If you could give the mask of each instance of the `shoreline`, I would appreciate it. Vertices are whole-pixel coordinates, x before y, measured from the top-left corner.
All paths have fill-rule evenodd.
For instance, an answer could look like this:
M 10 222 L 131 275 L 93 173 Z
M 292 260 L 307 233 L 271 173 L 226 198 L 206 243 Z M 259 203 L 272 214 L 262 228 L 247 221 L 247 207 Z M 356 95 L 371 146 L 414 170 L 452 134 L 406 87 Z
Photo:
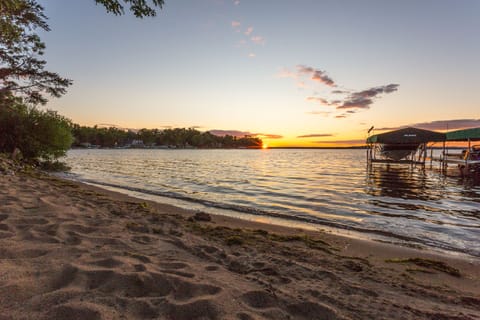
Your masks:
M 119 186 L 99 183 L 95 181 L 85 181 L 55 174 L 52 176 L 92 187 L 145 201 L 163 204 L 167 204 L 173 207 L 190 212 L 203 211 L 213 216 L 223 216 L 231 218 L 235 220 L 257 222 L 263 225 L 271 225 L 331 234 L 354 239 L 361 240 L 379 242 L 407 248 L 411 248 L 421 250 L 432 251 L 437 254 L 468 259 L 480 260 L 480 256 L 476 256 L 465 251 L 449 249 L 430 245 L 421 242 L 414 238 L 410 238 L 394 234 L 380 230 L 366 230 L 353 227 L 346 228 L 342 228 L 332 224 L 313 223 L 292 217 L 284 217 L 280 215 L 264 214 L 258 214 L 245 211 L 238 211 L 234 209 L 211 206 L 200 201 L 195 201 L 152 193 L 145 192 L 146 190 L 124 188 Z
M 355 239 L 327 232 L 303 230 L 222 216 L 201 214 L 169 205 L 133 197 L 98 187 L 33 172 L 29 174 L 0 175 L 0 271 L 0 309 L 6 318 L 70 319 L 74 318 L 109 319 L 127 318 L 198 319 L 381 319 L 477 319 L 480 312 L 480 260 L 447 255 L 374 241 Z
M 261 229 L 284 235 L 301 234 L 306 234 L 312 236 L 326 236 L 346 241 L 350 241 L 361 247 L 375 247 L 375 244 L 385 248 L 385 250 L 412 255 L 417 253 L 426 254 L 432 258 L 439 258 L 464 260 L 470 262 L 478 262 L 480 265 L 480 257 L 474 256 L 464 252 L 449 250 L 417 243 L 414 244 L 397 242 L 393 242 L 393 240 L 402 241 L 402 239 L 391 236 L 346 229 L 338 228 L 332 226 L 317 224 L 311 224 L 311 228 L 305 227 L 309 223 L 300 223 L 296 226 L 286 225 L 290 222 L 295 222 L 295 220 L 290 221 L 286 219 L 284 225 L 270 219 L 274 217 L 251 214 L 242 212 L 239 216 L 226 215 L 220 212 L 224 210 L 219 210 L 220 213 L 205 212 L 210 216 L 212 223 L 218 225 L 226 227 L 231 226 L 238 226 L 242 229 L 256 230 Z M 203 210 L 184 208 L 180 206 L 150 199 L 147 193 L 145 198 L 138 196 L 110 189 L 106 186 L 74 180 L 59 178 L 84 186 L 88 186 L 99 192 L 105 192 L 117 199 L 122 200 L 129 199 L 133 201 L 148 203 L 152 207 L 158 206 L 163 210 L 169 210 L 181 214 L 186 219 Z M 242 218 L 241 215 L 250 216 L 252 219 Z M 131 191 L 135 193 L 141 193 L 133 190 L 121 189 L 127 191 Z M 375 236 L 386 238 L 384 239 L 374 239 Z M 166 198 L 162 196 L 152 195 L 153 197 Z M 122 188 L 109 187 L 113 189 L 120 189 Z M 233 210 L 225 209 L 225 211 L 235 211 Z

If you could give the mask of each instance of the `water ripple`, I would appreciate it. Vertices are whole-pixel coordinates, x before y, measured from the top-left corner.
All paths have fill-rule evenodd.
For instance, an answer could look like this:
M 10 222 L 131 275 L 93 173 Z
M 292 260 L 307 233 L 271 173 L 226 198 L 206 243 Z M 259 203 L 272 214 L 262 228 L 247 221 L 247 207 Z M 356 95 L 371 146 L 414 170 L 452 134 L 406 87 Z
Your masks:
M 407 166 L 381 165 L 366 167 L 364 150 L 73 150 L 68 153 L 67 161 L 73 172 L 79 179 L 148 194 L 160 195 L 251 214 L 279 217 L 286 220 L 299 221 L 395 237 L 403 240 L 480 256 L 480 188 L 478 182 L 443 176 L 431 170 Z

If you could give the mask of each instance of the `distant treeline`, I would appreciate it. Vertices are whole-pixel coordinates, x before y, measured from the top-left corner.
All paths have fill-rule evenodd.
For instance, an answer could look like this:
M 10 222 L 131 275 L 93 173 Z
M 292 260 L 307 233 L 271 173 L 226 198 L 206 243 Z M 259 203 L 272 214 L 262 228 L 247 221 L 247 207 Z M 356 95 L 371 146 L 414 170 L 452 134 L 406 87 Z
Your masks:
M 193 128 L 157 129 L 142 129 L 137 131 L 120 129 L 113 127 L 108 128 L 95 126 L 93 127 L 82 126 L 75 124 L 72 129 L 74 140 L 73 147 L 125 148 L 151 148 L 158 147 L 181 148 L 261 148 L 263 144 L 262 140 L 256 137 L 246 136 L 239 138 L 230 135 L 220 136 L 213 135 L 209 132 L 201 132 Z

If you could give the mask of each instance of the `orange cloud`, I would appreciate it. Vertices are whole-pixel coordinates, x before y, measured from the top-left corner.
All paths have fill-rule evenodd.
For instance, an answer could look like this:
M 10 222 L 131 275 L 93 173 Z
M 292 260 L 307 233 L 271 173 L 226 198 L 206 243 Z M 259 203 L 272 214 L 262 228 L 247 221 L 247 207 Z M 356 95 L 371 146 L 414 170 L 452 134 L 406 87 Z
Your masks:
M 332 134 L 326 133 L 328 134 L 309 134 L 305 135 L 297 136 L 297 138 L 308 138 L 325 137 L 329 137 L 334 135 Z
M 319 103 L 325 105 L 329 105 L 329 103 L 326 99 L 319 97 L 309 96 L 305 99 L 308 101 L 318 102 Z
M 209 132 L 214 135 L 221 136 L 229 135 L 237 137 L 241 137 L 248 136 L 258 137 L 264 139 L 280 139 L 284 137 L 282 135 L 265 133 L 254 133 L 246 131 L 234 130 L 220 130 L 214 129 L 216 130 L 210 130 Z
M 363 145 L 365 144 L 365 140 L 355 139 L 357 140 L 324 140 L 314 141 L 314 143 L 323 144 L 345 145 Z

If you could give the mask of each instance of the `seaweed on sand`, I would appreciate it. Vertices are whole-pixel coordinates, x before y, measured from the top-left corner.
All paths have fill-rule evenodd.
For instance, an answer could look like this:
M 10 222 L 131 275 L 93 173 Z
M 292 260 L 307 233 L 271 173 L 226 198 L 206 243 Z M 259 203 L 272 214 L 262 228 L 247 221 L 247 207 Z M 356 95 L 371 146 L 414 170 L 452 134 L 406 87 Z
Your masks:
M 461 277 L 460 271 L 458 269 L 454 268 L 443 262 L 429 259 L 419 258 L 407 258 L 403 259 L 397 258 L 392 259 L 388 259 L 384 262 L 393 263 L 412 263 L 418 266 L 428 269 L 433 269 L 457 277 Z

